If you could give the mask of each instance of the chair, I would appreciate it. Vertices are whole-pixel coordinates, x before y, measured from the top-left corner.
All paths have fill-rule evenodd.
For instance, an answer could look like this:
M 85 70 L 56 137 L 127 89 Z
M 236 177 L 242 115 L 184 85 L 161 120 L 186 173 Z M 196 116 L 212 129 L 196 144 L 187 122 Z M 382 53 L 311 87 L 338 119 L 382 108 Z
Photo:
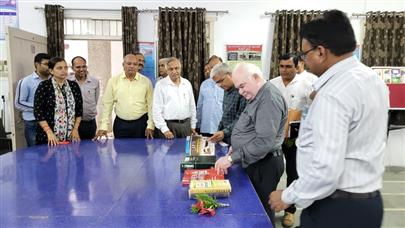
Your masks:
M 3 125 L 3 121 L 1 117 L 0 119 L 0 155 L 7 153 L 12 151 L 12 140 L 7 136 L 11 134 L 11 132 L 5 132 L 5 129 Z
M 405 110 L 389 110 L 388 121 L 387 136 L 389 133 L 389 131 L 402 129 L 405 128 Z

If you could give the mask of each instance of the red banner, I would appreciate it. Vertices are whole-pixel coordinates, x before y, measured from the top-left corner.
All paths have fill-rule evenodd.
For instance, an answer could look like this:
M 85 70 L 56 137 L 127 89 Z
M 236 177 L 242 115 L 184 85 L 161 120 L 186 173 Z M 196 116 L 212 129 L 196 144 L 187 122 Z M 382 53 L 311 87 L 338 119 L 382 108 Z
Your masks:
M 228 52 L 231 51 L 250 51 L 261 52 L 262 50 L 262 45 L 226 45 L 226 48 Z
M 405 109 L 405 84 L 387 84 L 387 85 L 389 88 L 390 106 L 390 108 L 394 109 L 397 108 Z

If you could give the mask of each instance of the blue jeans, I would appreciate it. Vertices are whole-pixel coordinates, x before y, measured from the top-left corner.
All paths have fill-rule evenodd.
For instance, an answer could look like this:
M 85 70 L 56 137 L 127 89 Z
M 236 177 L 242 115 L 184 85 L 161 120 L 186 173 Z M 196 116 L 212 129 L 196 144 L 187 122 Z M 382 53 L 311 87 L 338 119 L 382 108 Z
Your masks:
M 36 145 L 36 138 L 37 124 L 38 126 L 37 121 L 28 121 L 24 120 L 25 140 L 26 138 L 27 147 L 30 147 Z

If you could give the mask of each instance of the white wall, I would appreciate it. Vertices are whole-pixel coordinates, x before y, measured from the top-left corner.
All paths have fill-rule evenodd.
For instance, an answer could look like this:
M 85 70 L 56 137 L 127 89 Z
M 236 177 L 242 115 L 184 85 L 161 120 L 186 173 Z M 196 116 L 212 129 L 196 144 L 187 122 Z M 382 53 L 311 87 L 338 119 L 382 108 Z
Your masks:
M 172 1 L 161 2 L 155 1 L 108 1 L 90 0 L 82 1 L 74 0 L 68 1 L 60 0 L 50 3 L 63 5 L 66 8 L 112 9 L 120 9 L 121 6 L 136 6 L 140 9 L 158 9 L 159 6 L 164 7 L 202 7 L 208 10 L 228 10 L 230 13 L 223 15 L 218 15 L 215 25 L 214 54 L 219 55 L 225 59 L 226 55 L 225 45 L 230 44 L 263 44 L 263 56 L 262 58 L 264 75 L 268 75 L 269 69 L 271 46 L 274 25 L 271 17 L 263 15 L 265 11 L 273 12 L 284 9 L 321 10 L 337 8 L 348 13 L 364 13 L 368 11 L 401 11 L 405 10 L 405 0 L 332 0 L 328 1 L 320 0 L 291 0 L 287 1 L 283 0 L 253 1 L 217 1 L 211 0 L 199 1 L 185 0 L 176 2 Z M 45 21 L 43 11 L 34 9 L 34 7 L 43 7 L 47 1 L 19 1 L 19 23 L 21 29 L 40 34 L 46 36 Z M 155 33 L 153 16 L 156 14 L 139 14 L 138 35 L 139 41 L 154 41 Z M 361 43 L 362 38 L 364 18 L 353 18 L 352 21 L 359 43 Z M 110 16 L 119 17 L 119 12 L 112 12 L 108 13 L 102 13 L 108 17 Z M 74 13 L 79 13 L 84 11 L 77 11 Z
M 365 13 L 369 11 L 405 11 L 405 0 L 305 0 L 278 0 L 256 1 L 233 1 L 225 0 L 219 1 L 213 0 L 195 1 L 191 0 L 171 1 L 157 1 L 153 0 L 133 1 L 124 1 L 76 0 L 36 1 L 18 0 L 19 25 L 21 29 L 46 36 L 44 10 L 36 10 L 35 7 L 44 7 L 44 4 L 59 4 L 67 8 L 108 9 L 118 9 L 114 12 L 96 12 L 74 11 L 66 11 L 65 16 L 77 16 L 115 18 L 120 18 L 120 6 L 135 6 L 139 9 L 158 9 L 158 7 L 202 7 L 208 10 L 229 11 L 228 14 L 218 15 L 215 24 L 215 31 L 213 52 L 226 60 L 226 52 L 225 48 L 227 44 L 263 44 L 262 62 L 264 75 L 268 76 L 274 24 L 272 17 L 264 16 L 264 11 L 273 12 L 284 9 L 291 10 L 314 10 L 339 9 L 348 13 Z M 405 137 L 405 133 L 403 130 L 401 135 L 391 135 L 386 150 L 386 159 L 387 165 L 394 165 L 405 166 L 404 156 L 398 158 L 398 154 L 405 154 L 405 149 L 401 143 Z M 156 41 L 156 31 L 154 20 L 155 13 L 145 13 L 138 16 L 138 41 Z M 356 35 L 358 43 L 362 43 L 364 28 L 364 17 L 351 18 Z M 112 56 L 122 56 L 122 50 L 120 42 L 113 42 L 111 52 Z M 121 60 L 116 59 L 112 60 L 112 76 L 121 71 Z M 0 45 L 0 57 L 5 56 L 5 47 Z M 395 163 L 390 160 L 400 161 Z

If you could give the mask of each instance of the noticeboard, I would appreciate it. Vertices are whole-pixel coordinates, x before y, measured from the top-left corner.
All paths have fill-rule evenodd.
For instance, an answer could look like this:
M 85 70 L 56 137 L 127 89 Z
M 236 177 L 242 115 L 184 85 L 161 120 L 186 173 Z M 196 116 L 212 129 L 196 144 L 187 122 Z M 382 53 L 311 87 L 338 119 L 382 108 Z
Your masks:
M 388 86 L 390 94 L 390 108 L 398 110 L 405 110 L 405 67 L 397 67 L 377 66 L 373 66 L 372 68 Z

